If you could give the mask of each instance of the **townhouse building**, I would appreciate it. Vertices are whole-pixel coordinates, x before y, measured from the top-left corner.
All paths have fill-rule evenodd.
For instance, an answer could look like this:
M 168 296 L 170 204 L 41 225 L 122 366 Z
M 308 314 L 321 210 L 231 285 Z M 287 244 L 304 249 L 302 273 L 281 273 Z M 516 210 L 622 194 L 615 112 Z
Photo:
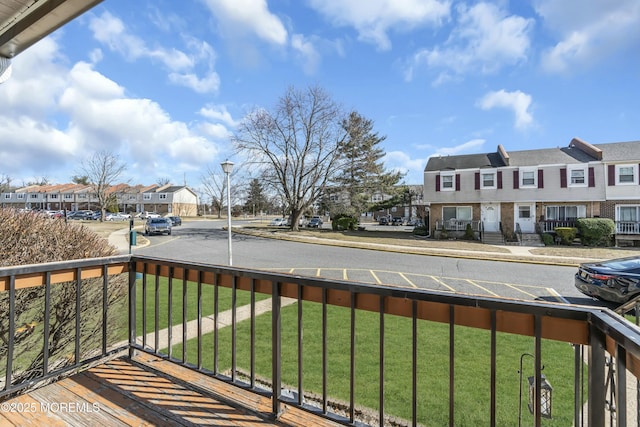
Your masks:
M 431 157 L 424 171 L 424 197 L 430 208 L 430 230 L 435 238 L 443 231 L 463 231 L 469 224 L 478 236 L 496 234 L 508 239 L 553 231 L 556 226 L 573 226 L 577 218 L 601 217 L 613 219 L 616 224 L 616 243 L 628 240 L 637 244 L 640 240 L 640 141 L 592 144 L 575 137 L 566 147 L 508 152 L 501 144 L 495 152 L 479 154 Z
M 197 194 L 187 186 L 166 185 L 162 186 L 155 184 L 147 186 L 141 185 L 118 184 L 110 187 L 108 191 L 113 195 L 114 203 L 119 211 L 134 214 L 146 211 L 151 211 L 163 214 L 172 214 L 182 216 L 197 216 L 198 199 Z M 19 188 L 0 194 L 0 206 L 18 209 L 45 210 L 65 210 L 69 211 L 86 210 L 99 210 L 99 205 L 95 192 L 90 185 L 76 184 L 56 184 L 54 185 L 35 185 Z

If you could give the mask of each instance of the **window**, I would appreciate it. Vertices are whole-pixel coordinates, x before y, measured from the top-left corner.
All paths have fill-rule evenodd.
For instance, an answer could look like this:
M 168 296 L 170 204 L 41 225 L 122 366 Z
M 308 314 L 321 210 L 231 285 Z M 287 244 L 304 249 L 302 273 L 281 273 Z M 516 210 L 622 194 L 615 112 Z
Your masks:
M 521 179 L 520 186 L 523 187 L 535 187 L 536 185 L 536 171 L 534 170 L 522 170 L 521 173 Z
M 631 222 L 636 222 L 640 220 L 640 205 L 620 205 L 616 207 L 616 221 Z
M 636 177 L 636 165 L 616 165 L 616 184 L 634 184 L 637 182 Z
M 129 200 L 136 200 L 136 195 L 130 194 L 128 197 Z
M 153 195 L 149 194 L 143 194 L 143 200 L 151 200 L 152 197 L 151 196 Z
M 568 205 L 564 206 L 546 206 L 546 220 L 561 221 L 569 221 L 574 220 L 578 218 L 582 218 L 586 217 L 586 205 Z
M 66 194 L 63 196 L 65 197 L 63 198 L 68 200 L 73 199 L 73 194 Z
M 372 195 L 372 201 L 374 202 L 378 202 L 383 201 L 383 197 L 382 194 L 376 194 Z
M 11 193 L 5 193 L 4 196 L 5 199 L 11 199 Z
M 161 200 L 165 200 L 167 199 L 167 195 L 166 193 L 163 193 L 159 194 L 159 199 Z
M 458 207 L 443 207 L 443 221 L 447 221 L 453 219 L 464 221 L 472 221 L 472 210 L 471 206 L 460 206 Z
M 23 197 L 26 195 L 23 193 L 17 193 L 17 199 L 22 200 L 26 197 Z
M 79 194 L 78 195 L 78 199 L 85 199 L 87 198 L 87 194 L 85 193 L 81 193 Z
M 454 174 L 442 174 L 441 177 L 441 189 L 444 191 L 450 191 L 454 190 Z
M 30 193 L 30 198 L 33 199 L 38 199 L 38 194 L 36 193 L 32 193 L 31 195 Z
M 584 186 L 586 185 L 585 174 L 585 169 L 571 169 L 570 172 L 570 186 Z
M 529 205 L 520 205 L 518 208 L 518 217 L 522 219 L 527 219 L 531 218 L 531 206 Z
M 486 189 L 496 188 L 496 176 L 495 172 L 488 172 L 486 173 L 482 173 L 481 176 L 481 188 L 488 188 Z
M 49 199 L 56 200 L 58 199 L 58 194 L 50 194 L 49 197 Z

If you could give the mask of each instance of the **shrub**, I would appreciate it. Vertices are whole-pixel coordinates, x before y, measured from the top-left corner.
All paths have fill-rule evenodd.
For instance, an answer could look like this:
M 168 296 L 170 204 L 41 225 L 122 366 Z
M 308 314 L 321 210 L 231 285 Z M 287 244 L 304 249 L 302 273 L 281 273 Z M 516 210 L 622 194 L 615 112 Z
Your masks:
M 465 233 L 464 234 L 463 239 L 468 240 L 475 240 L 475 234 L 472 228 L 471 224 L 467 224 L 465 229 Z
M 53 219 L 43 214 L 15 211 L 11 209 L 0 209 L 0 266 L 11 266 L 111 256 L 118 252 L 104 239 L 86 227 L 75 223 L 67 224 L 63 218 Z M 15 290 L 15 323 L 20 326 L 14 342 L 14 371 L 13 380 L 18 383 L 30 378 L 42 370 L 42 337 L 45 321 L 44 311 L 45 286 L 34 286 Z M 74 363 L 66 357 L 73 353 L 75 344 L 76 280 L 52 285 L 50 289 L 49 348 L 49 365 Z M 84 356 L 101 347 L 102 335 L 102 311 L 96 308 L 102 306 L 102 278 L 90 278 L 81 280 L 82 349 Z M 128 284 L 126 274 L 110 277 L 109 285 L 109 316 L 107 321 L 108 345 L 116 342 L 126 336 L 126 307 Z M 0 337 L 8 337 L 9 321 L 9 303 L 8 292 L 0 292 Z M 7 360 L 7 346 L 0 344 L 0 360 Z
M 355 218 L 347 215 L 339 214 L 332 218 L 332 228 L 334 231 L 351 230 L 355 230 L 359 221 Z
M 428 234 L 428 230 L 426 226 L 416 226 L 418 227 L 414 227 L 413 231 L 412 231 L 414 235 L 421 236 L 427 236 Z
M 572 245 L 578 231 L 578 229 L 574 227 L 556 227 L 554 230 L 560 239 L 561 244 L 566 245 Z
M 610 246 L 612 241 L 612 236 L 615 231 L 615 224 L 613 220 L 606 218 L 581 218 L 577 220 L 577 227 L 580 232 L 581 241 L 584 246 Z
M 553 235 L 552 235 L 548 233 L 543 233 L 541 236 L 543 242 L 545 246 L 553 246 L 555 243 Z

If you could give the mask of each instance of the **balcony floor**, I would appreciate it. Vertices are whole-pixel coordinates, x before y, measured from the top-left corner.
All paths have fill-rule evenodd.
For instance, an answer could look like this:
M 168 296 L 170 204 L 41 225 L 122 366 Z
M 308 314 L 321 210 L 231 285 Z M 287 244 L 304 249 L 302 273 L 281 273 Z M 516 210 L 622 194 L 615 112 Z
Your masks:
M 183 426 L 204 425 L 229 426 L 337 426 L 338 424 L 293 407 L 282 405 L 283 413 L 277 421 L 270 419 L 271 399 L 195 372 L 173 363 L 145 354 L 141 354 L 132 359 L 123 356 L 54 383 L 3 402 L 0 417 L 0 426 L 37 426 L 98 425 L 102 427 L 121 426 Z

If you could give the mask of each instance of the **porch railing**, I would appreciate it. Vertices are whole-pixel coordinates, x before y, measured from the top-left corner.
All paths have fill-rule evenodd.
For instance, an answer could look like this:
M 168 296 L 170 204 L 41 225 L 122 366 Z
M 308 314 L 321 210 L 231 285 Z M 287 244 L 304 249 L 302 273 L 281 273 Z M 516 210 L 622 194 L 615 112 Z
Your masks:
M 553 233 L 557 227 L 576 227 L 576 220 L 547 220 L 543 221 L 538 221 L 538 228 L 540 233 Z
M 618 234 L 629 235 L 636 234 L 640 234 L 640 222 L 634 221 L 616 221 L 615 223 L 616 229 L 615 233 Z
M 472 225 L 471 226 L 472 231 L 477 232 L 481 232 L 481 226 L 482 222 L 477 220 L 463 220 L 452 219 L 448 220 L 437 220 L 435 226 L 437 230 L 458 231 L 462 232 L 466 231 L 468 225 Z
M 376 396 L 367 407 L 375 424 L 387 425 L 389 417 L 402 418 L 406 425 L 433 424 L 515 425 L 514 414 L 523 401 L 515 402 L 507 396 L 517 396 L 517 362 L 525 352 L 532 357 L 530 399 L 534 425 L 540 426 L 550 401 L 543 401 L 543 371 L 552 383 L 554 374 L 561 378 L 554 386 L 557 399 L 552 416 L 562 425 L 602 425 L 614 413 L 617 426 L 627 426 L 627 411 L 635 396 L 626 396 L 627 376 L 640 377 L 640 329 L 608 309 L 530 301 L 522 301 L 348 282 L 135 256 L 0 269 L 0 303 L 8 305 L 0 314 L 8 351 L 0 359 L 5 381 L 0 387 L 0 400 L 14 393 L 27 391 L 37 382 L 71 372 L 122 349 L 148 352 L 271 398 L 274 417 L 288 404 L 347 425 L 359 423 L 364 389 L 373 389 Z M 52 336 L 46 319 L 31 332 L 40 332 L 45 363 L 29 377 L 22 376 L 13 358 L 23 342 L 17 328 L 27 320 L 16 303 L 17 293 L 44 286 L 44 311 L 54 288 L 74 283 L 73 354 L 67 366 L 53 370 L 47 351 Z M 110 308 L 110 292 L 117 289 L 123 274 L 128 280 L 128 343 L 108 343 L 107 320 L 118 318 L 118 312 Z M 99 319 L 100 341 L 95 351 L 86 351 L 85 315 Z M 96 312 L 83 310 L 83 289 L 98 286 L 104 302 Z M 607 404 L 607 360 L 615 366 L 615 405 Z M 480 390 L 483 397 L 474 412 L 462 403 L 469 390 Z M 411 374 L 409 382 L 400 387 L 393 385 L 399 366 Z M 271 298 L 271 308 L 263 318 L 257 311 L 258 299 Z M 480 372 L 469 373 L 464 367 L 482 357 L 486 362 Z M 364 336 L 375 328 L 373 348 L 364 347 Z M 230 327 L 219 329 L 222 313 L 230 313 Z M 402 401 L 403 416 L 389 412 Z M 212 321 L 215 327 L 207 334 L 204 321 Z M 241 309 L 248 307 L 247 321 L 240 319 Z M 391 355 L 400 348 L 402 364 Z M 439 396 L 426 411 L 428 397 Z M 503 388 L 505 377 L 515 384 Z M 557 351 L 570 355 L 557 359 Z M 195 332 L 191 341 L 190 329 L 193 324 Z M 571 396 L 563 405 L 561 396 Z M 348 320 L 336 324 L 335 317 Z M 553 369 L 563 361 L 566 367 Z

